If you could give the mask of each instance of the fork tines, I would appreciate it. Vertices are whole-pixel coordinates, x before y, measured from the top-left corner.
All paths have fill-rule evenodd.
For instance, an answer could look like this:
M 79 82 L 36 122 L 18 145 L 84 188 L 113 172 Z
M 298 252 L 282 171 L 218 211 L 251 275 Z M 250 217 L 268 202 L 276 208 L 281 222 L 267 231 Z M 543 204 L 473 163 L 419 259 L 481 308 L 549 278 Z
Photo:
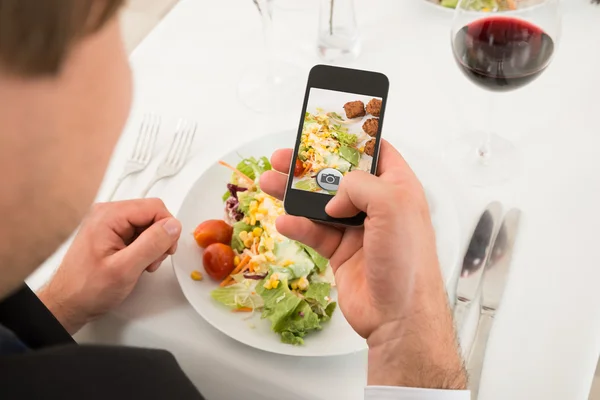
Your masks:
M 178 123 L 176 130 L 175 136 L 172 142 L 167 156 L 165 160 L 167 163 L 180 168 L 186 160 L 190 148 L 195 136 L 197 128 L 197 123 L 181 119 Z
M 148 163 L 152 155 L 152 150 L 156 142 L 161 122 L 160 117 L 154 114 L 146 114 L 144 116 L 131 158 L 133 160 L 143 163 Z

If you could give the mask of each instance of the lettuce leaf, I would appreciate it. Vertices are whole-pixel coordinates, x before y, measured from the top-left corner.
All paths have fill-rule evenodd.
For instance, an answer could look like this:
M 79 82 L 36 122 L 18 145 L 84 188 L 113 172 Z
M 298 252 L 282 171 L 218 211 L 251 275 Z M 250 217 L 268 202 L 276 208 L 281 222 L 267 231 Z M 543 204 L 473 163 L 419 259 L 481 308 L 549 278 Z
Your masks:
M 297 345 L 302 345 L 304 342 L 303 338 L 309 331 L 322 329 L 320 322 L 319 316 L 312 311 L 310 305 L 305 301 L 301 301 L 291 314 L 281 325 L 281 338 L 282 342 Z
M 330 302 L 325 309 L 325 315 L 321 315 L 320 317 L 320 321 L 322 322 L 326 322 L 330 320 L 337 306 L 337 302 Z
M 244 159 L 238 163 L 236 168 L 247 176 L 254 181 L 258 177 L 264 172 L 273 169 L 268 159 L 264 156 L 257 159 L 253 157 Z
M 352 147 L 345 146 L 341 146 L 339 150 L 339 153 L 340 157 L 341 157 L 349 162 L 354 166 L 358 166 L 360 159 L 360 152 L 356 149 Z
M 285 331 L 281 333 L 281 342 L 288 344 L 295 345 L 303 345 L 304 341 L 302 337 L 298 335 L 298 336 L 291 332 Z
M 232 237 L 231 246 L 233 249 L 241 252 L 245 247 L 243 243 L 239 237 L 240 232 L 244 231 L 249 232 L 254 228 L 247 224 L 242 221 L 238 221 L 233 226 L 233 233 Z
M 273 267 L 274 272 L 278 273 L 282 276 L 286 276 L 288 281 L 302 277 L 306 277 L 315 269 L 315 263 L 308 254 L 304 251 L 304 247 L 298 242 L 290 240 L 284 240 L 284 241 L 276 243 L 274 251 L 276 259 L 276 264 L 281 265 L 291 260 L 292 264 L 286 267 Z
M 328 297 L 330 293 L 331 289 L 331 285 L 327 283 L 312 283 L 307 290 L 304 295 L 305 298 L 314 300 L 323 307 L 326 307 L 329 301 L 326 297 Z
M 229 190 L 228 190 L 223 194 L 222 199 L 222 201 L 225 202 L 229 199 L 230 196 L 231 198 L 231 194 Z
M 297 182 L 294 186 L 297 189 L 308 191 L 315 191 L 319 189 L 318 185 L 314 179 L 305 179 L 307 180 L 302 180 Z
M 287 280 L 282 279 L 276 289 L 267 289 L 263 287 L 266 280 L 259 281 L 256 287 L 256 291 L 263 299 L 264 305 L 262 317 L 271 321 L 271 327 L 274 332 L 282 332 L 287 319 L 293 312 L 302 300 L 297 296 L 291 292 L 288 286 Z
M 342 131 L 338 131 L 336 134 L 338 140 L 342 146 L 346 146 L 350 147 L 355 146 L 358 140 L 358 139 L 357 135 L 349 133 Z
M 301 244 L 300 244 L 310 257 L 319 271 L 319 273 L 323 273 L 325 270 L 328 264 L 328 260 L 324 257 L 319 254 L 313 249 L 305 245 Z
M 245 191 L 247 192 L 242 192 L 238 193 L 238 202 L 239 200 L 238 210 L 246 215 L 249 211 L 250 202 L 254 199 L 255 192 Z
M 329 321 L 337 305 L 335 302 L 330 302 L 329 297 L 331 290 L 331 285 L 328 283 L 320 283 L 312 282 L 304 295 L 306 302 L 310 305 L 311 309 L 319 318 L 320 322 L 325 322 Z
M 262 297 L 255 293 L 256 282 L 243 281 L 233 285 L 216 289 L 211 292 L 211 297 L 215 300 L 224 305 L 233 309 L 242 307 L 259 308 L 263 307 L 264 303 Z

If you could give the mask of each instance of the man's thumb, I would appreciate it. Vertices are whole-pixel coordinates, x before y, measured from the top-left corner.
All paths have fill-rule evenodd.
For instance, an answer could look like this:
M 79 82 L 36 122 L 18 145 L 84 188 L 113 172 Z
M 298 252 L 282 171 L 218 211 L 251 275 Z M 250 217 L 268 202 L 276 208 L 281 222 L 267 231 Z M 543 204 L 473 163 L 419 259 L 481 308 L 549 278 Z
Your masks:
M 176 218 L 166 218 L 155 223 L 144 231 L 127 247 L 114 255 L 120 258 L 119 264 L 135 273 L 141 273 L 151 264 L 157 260 L 167 252 L 178 240 L 181 232 L 181 224 Z

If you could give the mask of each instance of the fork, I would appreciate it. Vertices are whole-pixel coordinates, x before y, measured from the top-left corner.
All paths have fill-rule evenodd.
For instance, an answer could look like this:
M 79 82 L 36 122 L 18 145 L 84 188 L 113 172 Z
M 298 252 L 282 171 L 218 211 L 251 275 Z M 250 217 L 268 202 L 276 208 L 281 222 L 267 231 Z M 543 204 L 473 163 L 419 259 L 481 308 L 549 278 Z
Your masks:
M 176 132 L 167 155 L 158 167 L 154 179 L 148 185 L 142 193 L 141 197 L 144 198 L 155 184 L 159 181 L 165 178 L 170 177 L 178 173 L 183 167 L 189 154 L 197 129 L 197 123 L 180 119 L 177 125 Z
M 133 152 L 127 161 L 123 172 L 114 187 L 107 201 L 111 201 L 117 190 L 127 176 L 143 171 L 149 165 L 160 127 L 161 121 L 160 117 L 154 114 L 145 114 L 141 125 Z

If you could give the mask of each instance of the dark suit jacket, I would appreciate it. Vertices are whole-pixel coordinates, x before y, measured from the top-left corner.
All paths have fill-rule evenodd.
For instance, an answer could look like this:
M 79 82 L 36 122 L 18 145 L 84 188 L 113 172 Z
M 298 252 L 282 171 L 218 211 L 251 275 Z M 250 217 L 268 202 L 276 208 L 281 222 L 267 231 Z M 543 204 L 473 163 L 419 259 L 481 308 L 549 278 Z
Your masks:
M 149 399 L 186 399 L 202 400 L 201 396 L 183 372 L 172 355 L 166 351 L 120 347 L 96 346 L 79 346 L 29 288 L 25 286 L 19 291 L 0 303 L 0 324 L 12 331 L 30 350 L 19 354 L 0 355 L 0 400 L 57 399 L 66 400 Z

